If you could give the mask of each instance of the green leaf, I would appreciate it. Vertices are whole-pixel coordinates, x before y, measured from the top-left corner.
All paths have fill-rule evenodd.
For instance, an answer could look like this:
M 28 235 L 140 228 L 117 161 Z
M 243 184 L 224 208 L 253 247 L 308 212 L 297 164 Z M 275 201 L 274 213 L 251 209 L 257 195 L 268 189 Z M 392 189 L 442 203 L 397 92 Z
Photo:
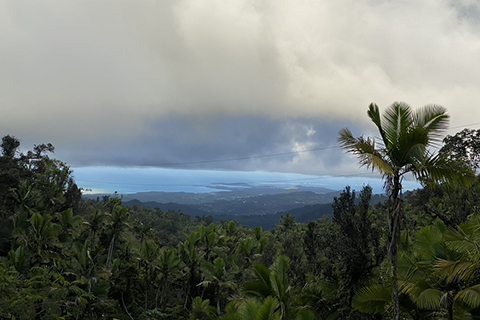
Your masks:
M 366 313 L 377 314 L 383 314 L 387 308 L 388 304 L 390 304 L 392 299 L 392 291 L 391 287 L 387 287 L 380 285 L 372 285 L 367 287 L 360 289 L 357 293 L 353 298 L 352 302 L 352 306 L 356 309 L 360 311 Z
M 256 315 L 256 320 L 269 320 L 280 319 L 280 315 L 279 314 L 275 312 L 279 306 L 279 301 L 269 296 L 265 299 L 263 304 L 262 304 L 258 310 L 257 317 Z
M 460 291 L 456 296 L 455 299 L 456 303 L 457 301 L 462 303 L 473 309 L 480 307 L 480 285 L 477 285 L 470 287 Z

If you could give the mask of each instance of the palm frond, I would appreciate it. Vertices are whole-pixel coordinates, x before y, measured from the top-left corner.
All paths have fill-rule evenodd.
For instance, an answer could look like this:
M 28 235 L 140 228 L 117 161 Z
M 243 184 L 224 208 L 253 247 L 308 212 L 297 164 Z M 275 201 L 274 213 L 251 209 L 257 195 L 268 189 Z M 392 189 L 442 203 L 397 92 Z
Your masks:
M 423 260 L 432 261 L 440 257 L 446 257 L 446 248 L 443 235 L 441 230 L 436 226 L 429 226 L 424 228 L 423 228 L 416 233 L 416 243 L 420 253 Z
M 399 144 L 401 137 L 405 135 L 412 126 L 413 122 L 412 112 L 411 108 L 408 104 L 401 102 L 395 102 L 386 109 L 384 114 L 383 129 L 385 133 L 386 138 L 388 141 L 387 148 L 390 149 L 394 146 Z
M 449 249 L 453 250 L 462 254 L 469 259 L 475 261 L 480 261 L 480 220 L 476 218 L 469 221 L 461 224 L 455 229 L 449 230 L 445 235 L 446 243 Z
M 456 296 L 455 299 L 456 302 L 461 302 L 461 303 L 466 305 L 470 308 L 474 309 L 480 307 L 480 285 L 476 285 L 471 287 L 470 287 L 460 291 Z
M 338 140 L 344 150 L 357 156 L 360 165 L 369 168 L 373 170 L 377 169 L 383 174 L 389 175 L 393 173 L 393 168 L 388 161 L 388 157 L 385 157 L 380 151 L 375 148 L 375 141 L 370 138 L 358 137 L 360 138 L 354 138 L 351 132 L 348 128 L 344 128 L 339 132 L 340 136 Z
M 415 118 L 415 125 L 424 128 L 428 130 L 430 139 L 429 143 L 433 143 L 441 141 L 443 131 L 448 128 L 449 120 L 449 116 L 446 112 L 446 110 L 444 107 L 436 105 L 427 105 L 417 110 L 414 116 Z
M 263 306 L 262 304 L 258 310 L 258 311 L 256 319 L 259 320 L 269 320 L 280 319 L 279 315 L 275 313 L 275 312 L 279 306 L 279 304 L 278 300 L 269 296 L 264 301 Z
M 419 127 L 418 128 L 414 128 L 409 131 L 408 134 L 404 133 L 399 137 L 399 141 L 391 151 L 392 155 L 392 160 L 397 166 L 402 167 L 409 165 L 413 165 L 414 168 L 423 161 L 428 143 L 428 131 L 423 128 Z
M 258 312 L 260 307 L 260 303 L 255 300 L 256 299 L 251 298 L 244 301 L 239 308 L 239 314 L 241 315 L 241 319 L 248 320 L 256 320 Z
M 287 271 L 290 264 L 290 259 L 286 256 L 282 256 L 284 255 L 278 257 L 274 264 L 270 267 L 272 272 L 277 274 L 282 284 L 286 285 L 288 284 L 288 280 Z
M 377 105 L 373 103 L 371 103 L 368 109 L 367 114 L 372 121 L 377 127 L 382 138 L 384 145 L 386 146 L 388 145 L 388 141 L 382 126 L 382 123 L 379 109 Z
M 296 316 L 296 320 L 316 320 L 317 318 L 314 312 L 311 310 L 303 308 L 304 309 L 299 310 Z
M 255 273 L 256 279 L 249 281 L 244 284 L 244 289 L 247 294 L 259 296 L 264 298 L 272 294 L 272 290 L 270 276 L 270 272 L 267 267 L 266 267 L 261 264 L 255 264 L 253 267 Z
M 276 273 L 271 274 L 271 286 L 274 296 L 278 298 L 278 299 L 282 301 L 286 298 L 286 294 L 288 290 L 288 285 L 282 281 L 281 277 Z
M 420 182 L 425 185 L 434 186 L 438 184 L 443 184 L 448 187 L 459 186 L 457 185 L 466 186 L 470 186 L 474 178 L 474 174 L 472 170 L 462 162 L 448 159 L 445 155 L 428 153 L 424 159 L 423 163 L 420 163 L 414 172 L 415 175 Z
M 439 308 L 440 307 L 440 303 L 443 295 L 442 291 L 439 290 L 434 288 L 427 288 L 419 293 L 414 299 L 414 302 L 418 307 L 430 310 L 435 310 Z
M 373 285 L 360 289 L 354 297 L 352 301 L 352 306 L 356 309 L 362 312 L 367 313 L 383 314 L 387 308 L 388 304 L 391 303 L 392 297 L 392 291 L 390 287 L 379 285 Z
M 424 264 L 420 261 L 413 259 L 411 255 L 406 255 L 411 259 L 407 259 L 405 256 L 399 259 L 398 270 L 398 287 L 400 292 L 407 294 L 411 294 L 423 281 L 423 276 L 425 275 L 425 271 L 428 271 Z
M 472 279 L 475 274 L 478 273 L 478 265 L 469 261 L 452 261 L 441 259 L 439 259 L 435 265 L 436 272 L 448 283 L 454 283 L 467 282 Z

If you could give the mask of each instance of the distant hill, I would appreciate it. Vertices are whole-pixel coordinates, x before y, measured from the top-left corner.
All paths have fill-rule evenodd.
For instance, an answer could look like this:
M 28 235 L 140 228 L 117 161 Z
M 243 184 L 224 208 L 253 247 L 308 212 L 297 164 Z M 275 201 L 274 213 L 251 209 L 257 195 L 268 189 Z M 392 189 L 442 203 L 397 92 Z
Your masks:
M 142 192 L 131 194 L 125 194 L 121 195 L 124 201 L 137 200 L 144 202 L 174 203 L 183 204 L 204 204 L 222 200 L 231 200 L 256 196 L 284 194 L 295 192 L 311 192 L 331 198 L 328 194 L 337 191 L 321 187 L 315 187 L 293 186 L 286 188 L 279 188 L 274 185 L 270 186 L 262 186 L 243 184 L 231 184 L 219 183 L 208 187 L 212 188 L 212 192 L 208 193 L 169 192 Z M 92 194 L 83 196 L 88 199 L 95 199 L 109 194 Z
M 154 208 L 152 209 L 158 208 L 164 212 L 172 211 L 181 212 L 189 215 L 194 217 L 197 216 L 208 216 L 212 214 L 203 210 L 197 205 L 181 204 L 175 203 L 169 202 L 171 203 L 161 203 L 152 201 L 142 202 L 136 199 L 133 200 L 125 201 L 124 200 L 123 205 L 128 207 L 132 207 L 136 205 L 140 205 L 145 207 Z
M 178 203 L 169 198 L 170 202 L 146 201 L 142 201 L 138 199 L 128 200 L 124 199 L 123 203 L 127 206 L 131 206 L 140 204 L 152 208 L 158 208 L 164 211 L 174 210 L 195 216 L 196 215 L 210 215 L 214 216 L 221 215 L 237 216 L 252 215 L 270 215 L 291 210 L 308 205 L 331 203 L 334 197 L 339 195 L 339 192 L 333 192 L 326 194 L 319 194 L 309 191 L 303 191 L 299 192 L 292 192 L 276 194 L 262 195 L 242 197 L 230 197 L 227 199 L 224 197 L 211 197 L 212 202 L 196 201 L 195 194 L 192 194 L 190 203 Z
M 320 219 L 326 216 L 331 216 L 333 212 L 332 205 L 331 203 L 310 205 L 283 212 L 279 212 L 269 215 L 243 215 L 239 216 L 223 215 L 214 216 L 214 221 L 230 220 L 234 220 L 243 225 L 251 227 L 262 226 L 263 229 L 268 230 L 276 227 L 281 219 L 281 217 L 286 215 L 288 213 L 295 217 L 297 223 L 306 223 Z
M 281 194 L 262 195 L 228 200 L 220 200 L 209 203 L 202 206 L 202 209 L 212 213 L 212 215 L 230 215 L 234 216 L 251 215 L 269 215 L 281 212 L 287 211 L 307 205 L 330 203 L 335 196 L 339 195 L 339 192 L 330 193 L 325 195 L 319 194 L 309 191 L 305 192 L 292 192 Z
M 144 192 L 133 194 L 122 195 L 124 205 L 129 207 L 140 205 L 152 208 L 158 208 L 164 212 L 175 211 L 194 216 L 212 216 L 215 221 L 228 220 L 234 220 L 246 226 L 254 227 L 260 225 L 265 229 L 275 228 L 283 215 L 289 213 L 295 217 L 297 222 L 304 223 L 317 220 L 323 217 L 332 215 L 332 203 L 335 197 L 339 196 L 341 192 L 323 188 L 298 186 L 289 188 L 277 188 L 273 186 L 249 186 L 236 184 L 219 186 L 215 189 L 222 188 L 226 191 L 206 193 L 166 192 Z M 384 201 L 386 197 L 379 195 L 373 195 L 372 204 Z M 96 199 L 105 195 L 85 195 L 86 198 Z
M 180 196 L 183 202 L 192 202 L 190 203 L 163 202 L 151 201 L 141 201 L 138 199 L 129 200 L 125 201 L 125 196 L 123 204 L 130 207 L 140 205 L 152 208 L 158 208 L 163 211 L 176 211 L 193 216 L 212 216 L 215 221 L 230 220 L 234 220 L 243 225 L 253 227 L 260 225 L 265 229 L 270 229 L 275 227 L 281 219 L 281 216 L 290 213 L 296 218 L 297 222 L 304 223 L 316 220 L 326 215 L 331 215 L 332 211 L 331 205 L 333 198 L 339 195 L 339 191 L 320 194 L 310 191 L 300 191 L 296 192 L 288 191 L 284 191 L 280 193 L 251 196 L 247 196 L 251 193 L 235 193 L 235 196 L 222 194 L 218 195 L 207 194 L 199 199 L 198 194 L 178 193 L 172 194 L 172 198 L 166 198 L 167 194 L 161 193 L 158 198 L 168 200 L 176 199 Z M 154 193 L 149 193 L 148 198 L 155 196 Z M 242 197 L 239 195 L 247 195 Z

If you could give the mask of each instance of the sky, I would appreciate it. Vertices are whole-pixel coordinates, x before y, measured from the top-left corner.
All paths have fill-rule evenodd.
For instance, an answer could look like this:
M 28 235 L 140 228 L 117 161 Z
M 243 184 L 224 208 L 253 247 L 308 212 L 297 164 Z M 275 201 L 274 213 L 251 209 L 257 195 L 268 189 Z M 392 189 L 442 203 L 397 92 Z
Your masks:
M 85 188 L 99 188 L 96 182 L 110 183 L 110 191 L 130 181 L 128 177 L 135 172 L 156 172 L 160 180 L 164 175 L 163 187 L 180 183 L 172 176 L 203 176 L 213 172 L 229 179 L 256 176 L 266 173 L 275 173 L 271 180 L 292 180 L 288 174 L 300 174 L 304 177 L 371 177 L 366 169 L 359 169 L 356 159 L 340 150 L 337 140 L 340 128 L 349 127 L 355 135 L 375 135 L 375 128 L 366 115 L 368 105 L 374 101 L 383 110 L 395 101 L 405 101 L 414 108 L 429 104 L 446 106 L 451 119 L 448 134 L 454 134 L 465 127 L 480 128 L 480 62 L 480 3 L 473 0 L 392 1 L 388 0 L 158 0 L 37 0 L 6 0 L 0 2 L 0 135 L 16 135 L 25 151 L 37 144 L 49 142 L 56 146 L 55 157 L 71 166 L 79 185 Z M 98 174 L 100 169 L 113 173 L 109 177 Z M 146 182 L 143 187 L 157 187 Z

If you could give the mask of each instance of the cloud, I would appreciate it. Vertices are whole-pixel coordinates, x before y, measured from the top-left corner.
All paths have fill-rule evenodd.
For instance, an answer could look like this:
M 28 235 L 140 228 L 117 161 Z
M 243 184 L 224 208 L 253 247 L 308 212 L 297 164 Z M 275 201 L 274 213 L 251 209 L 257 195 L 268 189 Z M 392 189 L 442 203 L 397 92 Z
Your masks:
M 0 75 L 0 127 L 3 134 L 14 134 L 28 143 L 53 142 L 66 161 L 80 165 L 142 165 L 201 161 L 207 159 L 251 157 L 248 161 L 238 161 L 197 164 L 191 167 L 251 170 L 259 169 L 310 173 L 315 172 L 353 170 L 356 161 L 341 156 L 341 151 L 306 152 L 312 149 L 335 144 L 338 130 L 345 126 L 356 126 L 358 134 L 372 131 L 365 109 L 372 100 L 384 108 L 394 101 L 403 100 L 415 107 L 431 103 L 444 105 L 452 116 L 452 126 L 468 124 L 480 117 L 480 109 L 473 104 L 480 99 L 480 66 L 479 5 L 473 1 L 445 1 L 329 0 L 320 2 L 275 0 L 247 1 L 242 0 L 114 1 L 6 1 L 0 3 L 0 61 L 2 68 Z M 297 151 L 296 155 L 259 158 L 255 156 Z
M 342 153 L 336 141 L 336 134 L 339 124 L 327 124 L 305 119 L 293 120 L 276 120 L 251 116 L 245 117 L 217 116 L 200 118 L 172 117 L 151 123 L 146 134 L 127 143 L 120 139 L 92 145 L 86 143 L 70 150 L 67 146 L 57 146 L 57 156 L 74 166 L 102 165 L 157 167 L 186 169 L 235 170 L 254 171 L 263 170 L 281 172 L 291 172 L 325 174 L 332 174 L 332 170 L 322 162 L 336 162 L 337 174 L 341 172 L 340 161 L 333 159 L 341 157 Z

